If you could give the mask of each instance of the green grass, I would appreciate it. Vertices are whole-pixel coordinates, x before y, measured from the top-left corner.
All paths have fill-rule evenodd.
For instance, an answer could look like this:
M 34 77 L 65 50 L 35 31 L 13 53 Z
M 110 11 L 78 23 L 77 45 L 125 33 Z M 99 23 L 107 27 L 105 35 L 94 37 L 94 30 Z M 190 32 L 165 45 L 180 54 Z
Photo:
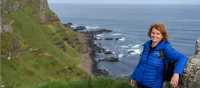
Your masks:
M 69 44 L 68 43 L 68 42 L 63 40 L 64 36 L 62 35 L 66 35 L 68 36 L 68 41 L 74 41 L 70 39 L 74 39 L 78 35 L 68 35 L 70 33 L 66 33 L 70 30 L 65 30 L 59 23 L 55 24 L 41 24 L 40 23 L 36 16 L 33 15 L 33 8 L 29 7 L 24 8 L 24 9 L 8 14 L 6 18 L 8 22 L 9 20 L 13 22 L 12 26 L 13 32 L 14 33 L 3 34 L 2 37 L 1 41 L 5 44 L 1 44 L 1 52 L 3 51 L 4 53 L 8 52 L 12 52 L 9 48 L 13 46 L 12 37 L 16 37 L 18 41 L 20 44 L 20 48 L 19 52 L 17 52 L 16 56 L 11 57 L 11 60 L 8 60 L 7 57 L 6 57 L 1 60 L 2 72 L 2 79 L 4 83 L 5 86 L 9 88 L 23 88 L 21 87 L 28 88 L 35 86 L 33 85 L 51 80 L 69 80 L 74 79 L 87 78 L 87 74 L 81 69 L 78 67 L 80 63 L 80 58 L 81 58 L 78 51 Z M 58 40 L 59 41 L 64 43 L 64 47 L 66 50 L 65 52 L 55 44 Z M 50 25 L 52 28 L 48 27 Z M 50 34 L 55 34 L 53 35 Z
M 1 41 L 5 41 L 3 42 L 1 42 L 1 48 L 0 46 L 1 52 L 1 54 L 6 55 L 8 55 L 8 52 L 11 51 L 11 47 L 10 47 L 12 43 L 12 37 L 13 37 L 12 33 L 8 33 L 10 32 L 6 33 L 0 35 Z
M 41 85 L 37 88 L 132 88 L 132 87 L 128 85 L 127 80 L 123 80 L 115 79 L 115 80 L 110 78 L 102 77 L 95 77 L 97 78 L 93 78 L 89 80 L 80 80 L 64 81 L 52 81 Z

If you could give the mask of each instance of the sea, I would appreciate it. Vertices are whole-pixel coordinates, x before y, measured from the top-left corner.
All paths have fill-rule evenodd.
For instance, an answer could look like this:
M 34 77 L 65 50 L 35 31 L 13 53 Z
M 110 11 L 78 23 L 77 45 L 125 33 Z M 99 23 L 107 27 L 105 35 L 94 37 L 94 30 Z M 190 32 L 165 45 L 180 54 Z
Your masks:
M 120 77 L 129 76 L 134 70 L 139 60 L 141 51 L 142 51 L 142 46 L 145 41 L 149 40 L 147 33 L 150 26 L 154 23 L 160 22 L 165 24 L 167 31 L 169 35 L 169 40 L 174 48 L 178 51 L 188 56 L 194 55 L 195 51 L 195 42 L 200 36 L 200 5 L 161 5 L 151 4 L 152 5 L 144 4 L 109 4 L 66 4 L 62 3 L 56 4 L 50 3 L 49 5 L 51 10 L 57 14 L 60 19 L 62 23 L 72 23 L 76 26 L 85 26 L 89 30 L 93 30 L 101 28 L 112 30 L 113 32 L 109 33 L 105 33 L 96 35 L 96 37 L 101 38 L 118 38 L 118 40 L 97 40 L 94 42 L 107 50 L 111 51 L 116 54 L 119 59 L 119 62 L 113 62 L 103 61 L 99 62 L 97 66 L 102 69 L 104 69 L 109 72 L 110 76 L 116 77 Z M 102 58 L 101 55 L 97 55 L 96 58 Z

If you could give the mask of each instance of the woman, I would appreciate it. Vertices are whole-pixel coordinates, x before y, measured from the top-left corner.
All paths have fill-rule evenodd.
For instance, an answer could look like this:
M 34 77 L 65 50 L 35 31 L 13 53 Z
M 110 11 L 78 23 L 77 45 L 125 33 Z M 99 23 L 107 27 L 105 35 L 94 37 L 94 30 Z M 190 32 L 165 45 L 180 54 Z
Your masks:
M 173 75 L 170 82 L 173 87 L 177 87 L 179 80 L 179 76 L 182 75 L 184 68 L 187 62 L 187 57 L 184 55 L 178 52 L 174 49 L 172 47 L 167 38 L 168 38 L 168 35 L 165 28 L 164 24 L 160 23 L 158 23 L 151 25 L 151 27 L 149 29 L 148 35 L 150 38 L 151 39 L 144 44 L 143 52 L 142 52 L 140 60 L 135 70 L 131 76 L 130 82 L 132 84 L 136 83 L 138 87 L 143 88 L 162 88 L 163 83 L 164 81 L 163 77 L 165 76 L 163 75 L 164 69 L 164 61 L 161 57 L 161 51 L 162 51 L 164 55 L 168 60 L 172 61 L 176 61 L 175 67 L 173 73 Z

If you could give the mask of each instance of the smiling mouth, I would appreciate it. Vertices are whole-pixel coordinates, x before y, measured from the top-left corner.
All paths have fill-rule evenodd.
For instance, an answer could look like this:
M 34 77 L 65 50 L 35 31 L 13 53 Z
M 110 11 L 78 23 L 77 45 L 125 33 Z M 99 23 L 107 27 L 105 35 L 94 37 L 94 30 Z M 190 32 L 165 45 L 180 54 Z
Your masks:
M 152 38 L 152 40 L 159 40 L 156 38 Z
M 154 37 L 152 37 L 152 39 L 157 39 Z

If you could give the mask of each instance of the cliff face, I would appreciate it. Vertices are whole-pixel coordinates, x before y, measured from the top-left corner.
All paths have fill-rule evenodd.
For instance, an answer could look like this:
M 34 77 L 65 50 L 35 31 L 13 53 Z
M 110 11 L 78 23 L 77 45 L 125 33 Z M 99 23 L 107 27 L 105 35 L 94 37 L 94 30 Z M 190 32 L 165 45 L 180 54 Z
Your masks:
M 33 86 L 36 86 L 52 80 L 68 80 L 88 77 L 86 73 L 80 68 L 80 61 L 84 58 L 82 58 L 80 53 L 81 45 L 78 39 L 78 34 L 74 32 L 69 28 L 64 27 L 59 20 L 55 14 L 49 10 L 47 0 L 0 0 L 0 27 L 0 59 L 0 87 L 9 88 L 33 88 Z
M 28 15 L 26 16 L 34 17 L 34 19 L 38 19 L 40 23 L 46 23 L 50 21 L 49 19 L 53 17 L 55 18 L 56 16 L 49 10 L 47 0 L 1 0 L 0 3 L 0 7 L 1 11 L 0 16 L 0 33 L 2 33 L 1 38 L 3 39 L 1 40 L 6 40 L 5 43 L 6 41 L 8 45 L 7 48 L 2 48 L 1 53 L 2 54 L 7 54 L 8 56 L 8 51 L 14 51 L 13 49 L 11 50 L 11 49 L 9 50 L 8 48 L 14 47 L 16 48 L 20 46 L 16 46 L 19 40 L 15 37 L 17 36 L 8 36 L 16 33 L 12 30 L 16 30 L 13 25 L 17 23 L 15 19 L 12 19 L 16 17 L 17 19 L 17 15 L 12 15 L 12 14 L 20 12 L 20 11 L 23 12 L 24 8 L 29 8 L 30 12 L 31 10 L 30 14 L 25 14 L 24 12 L 24 16 Z M 33 19 L 28 19 L 27 22 Z M 6 45 L 6 43 L 5 44 L 1 44 L 2 46 Z
M 9 29 L 4 28 L 5 26 L 10 25 L 10 22 L 8 21 L 4 21 L 6 20 L 1 18 L 5 18 L 5 16 L 11 13 L 21 10 L 27 6 L 29 6 L 35 9 L 32 10 L 34 10 L 33 13 L 36 17 L 37 15 L 39 19 L 40 17 L 40 21 L 43 23 L 47 22 L 49 17 L 48 14 L 49 10 L 47 0 L 1 0 L 0 2 L 1 6 L 0 4 L 1 12 L 1 16 L 0 20 L 2 28 L 0 31 L 8 31 Z M 3 22 L 3 26 L 2 24 Z
M 21 9 L 29 5 L 30 6 L 34 7 L 36 12 L 46 12 L 48 9 L 48 5 L 47 0 L 1 0 L 3 10 L 4 14 L 7 14 Z
M 2 0 L 0 2 L 0 24 L 2 21 Z

